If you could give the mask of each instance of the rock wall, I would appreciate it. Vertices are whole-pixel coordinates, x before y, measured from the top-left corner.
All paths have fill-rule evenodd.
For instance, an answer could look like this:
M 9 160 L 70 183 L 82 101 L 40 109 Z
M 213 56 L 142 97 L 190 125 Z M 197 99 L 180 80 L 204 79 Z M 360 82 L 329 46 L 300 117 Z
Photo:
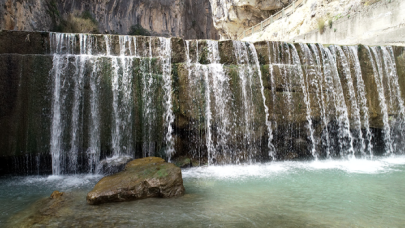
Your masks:
M 305 42 L 329 44 L 351 45 L 361 43 L 367 45 L 396 45 L 405 46 L 405 16 L 403 13 L 405 10 L 405 2 L 400 0 L 392 0 L 390 1 L 380 1 L 368 6 L 365 6 L 360 10 L 352 12 L 337 20 L 330 26 L 325 26 L 325 31 L 321 32 L 317 29 L 307 33 L 301 34 L 295 37 L 291 36 L 285 41 Z
M 294 13 L 288 17 L 279 20 L 266 27 L 263 32 L 257 32 L 242 40 L 253 42 L 265 40 L 292 42 L 317 43 L 328 44 L 351 45 L 359 44 L 372 45 L 405 45 L 405 36 L 403 35 L 405 30 L 405 17 L 402 12 L 405 10 L 405 5 L 404 1 L 398 0 L 384 1 L 376 0 L 372 1 L 356 0 L 326 1 L 308 0 L 304 5 L 296 9 Z
M 174 36 L 183 37 L 187 39 L 218 39 L 217 32 L 213 25 L 212 17 L 211 6 L 208 0 L 190 0 L 186 1 L 174 0 L 105 0 L 101 1 L 93 0 L 74 0 L 70 1 L 40 0 L 25 0 L 21 1 L 5 0 L 0 0 L 0 14 L 4 16 L 0 20 L 0 28 L 8 30 L 41 31 L 51 31 L 61 19 L 67 19 L 70 14 L 80 15 L 84 12 L 89 12 L 98 23 L 99 31 L 105 33 L 128 34 L 131 26 L 139 24 L 153 35 L 164 36 Z
M 293 0 L 272 0 L 268 1 L 254 0 L 210 0 L 213 10 L 212 15 L 214 22 L 215 27 L 217 28 L 222 39 L 236 39 L 237 34 L 250 27 L 271 16 L 275 11 L 280 9 L 289 4 Z

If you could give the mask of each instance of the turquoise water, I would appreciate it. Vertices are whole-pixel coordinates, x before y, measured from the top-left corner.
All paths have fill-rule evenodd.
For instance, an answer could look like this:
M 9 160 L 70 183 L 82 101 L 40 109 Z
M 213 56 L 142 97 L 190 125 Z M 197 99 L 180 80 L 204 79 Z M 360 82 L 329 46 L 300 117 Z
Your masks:
M 0 180 L 0 225 L 16 226 L 9 219 L 12 215 L 27 208 L 38 199 L 49 196 L 53 190 L 68 191 L 73 192 L 75 196 L 69 210 L 60 217 L 51 219 L 40 225 L 53 226 L 85 226 L 124 227 L 128 226 L 145 227 L 291 227 L 405 227 L 405 156 L 377 158 L 371 160 L 337 160 L 306 162 L 275 162 L 267 164 L 192 168 L 182 171 L 187 195 L 173 199 L 149 199 L 120 203 L 113 203 L 96 206 L 87 205 L 85 201 L 86 194 L 101 177 L 88 175 L 49 177 L 22 177 L 4 178 Z

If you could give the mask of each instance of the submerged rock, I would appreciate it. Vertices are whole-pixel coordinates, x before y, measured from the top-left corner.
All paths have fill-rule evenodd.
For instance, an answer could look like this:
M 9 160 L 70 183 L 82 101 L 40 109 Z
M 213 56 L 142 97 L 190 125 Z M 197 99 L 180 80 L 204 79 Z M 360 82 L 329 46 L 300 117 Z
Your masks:
M 28 206 L 23 210 L 10 217 L 7 222 L 5 227 L 44 227 L 49 226 L 49 221 L 55 218 L 65 215 L 70 211 L 70 203 L 74 202 L 72 193 L 67 193 L 55 191 L 49 197 L 43 198 Z
M 64 193 L 62 192 L 60 192 L 56 190 L 57 191 L 55 191 L 51 194 L 50 199 L 57 199 L 63 196 Z
M 146 157 L 148 158 L 137 159 L 132 161 L 127 164 L 124 171 L 102 178 L 87 195 L 87 203 L 92 204 L 98 204 L 110 202 L 119 202 L 154 197 L 162 197 L 164 198 L 180 196 L 184 194 L 185 190 L 183 183 L 181 169 L 170 163 L 165 162 L 163 159 L 155 157 Z

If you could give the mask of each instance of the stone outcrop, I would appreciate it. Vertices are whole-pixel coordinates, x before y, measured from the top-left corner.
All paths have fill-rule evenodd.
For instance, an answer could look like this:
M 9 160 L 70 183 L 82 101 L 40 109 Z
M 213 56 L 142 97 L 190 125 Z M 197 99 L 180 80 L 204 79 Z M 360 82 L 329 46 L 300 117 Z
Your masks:
M 332 1 L 309 0 L 301 6 L 295 9 L 293 14 L 285 18 L 276 21 L 265 28 L 263 32 L 256 32 L 252 35 L 245 38 L 242 40 L 253 42 L 265 40 L 295 42 L 348 45 L 362 44 L 369 45 L 405 45 L 405 39 L 403 35 L 405 30 L 405 15 L 402 13 L 405 9 L 405 2 L 400 0 L 382 1 L 348 0 Z
M 119 202 L 154 197 L 162 197 L 166 198 L 179 196 L 183 195 L 185 191 L 180 168 L 176 167 L 174 164 L 166 163 L 163 159 L 155 157 L 146 157 L 148 158 L 137 159 L 127 164 L 124 171 L 113 175 L 102 178 L 95 186 L 93 190 L 87 194 L 87 202 L 90 204 L 98 204 L 110 202 Z
M 67 20 L 71 14 L 80 15 L 84 12 L 88 12 L 97 21 L 99 33 L 129 34 L 131 26 L 138 24 L 147 30 L 151 35 L 166 36 L 174 36 L 183 37 L 189 39 L 214 39 L 218 38 L 216 30 L 213 25 L 209 0 L 195 0 L 191 1 L 169 0 L 120 0 L 116 1 L 104 0 L 100 1 L 92 0 L 77 0 L 67 1 L 45 0 L 25 0 L 21 1 L 5 0 L 0 0 L 0 15 L 4 15 L 0 19 L 0 28 L 8 30 L 41 31 L 51 31 L 59 24 L 61 20 Z
M 217 28 L 222 40 L 223 39 L 235 39 L 237 34 L 250 27 L 271 16 L 275 11 L 281 9 L 293 1 L 289 0 L 272 0 L 268 1 L 254 0 L 222 0 L 218 1 L 214 0 L 211 0 L 212 9 L 213 9 L 212 15 L 214 22 L 215 27 Z

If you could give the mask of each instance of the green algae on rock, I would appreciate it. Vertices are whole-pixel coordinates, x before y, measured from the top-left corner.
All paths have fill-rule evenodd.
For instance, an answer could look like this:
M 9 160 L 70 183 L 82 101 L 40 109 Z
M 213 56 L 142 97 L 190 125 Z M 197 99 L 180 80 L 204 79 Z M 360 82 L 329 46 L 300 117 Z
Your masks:
M 185 191 L 182 178 L 181 169 L 170 163 L 165 162 L 162 158 L 152 157 L 146 157 L 148 158 L 136 159 L 127 164 L 124 171 L 113 175 L 102 178 L 87 195 L 87 203 L 92 205 L 110 202 L 116 202 L 127 201 L 146 198 L 155 197 L 169 198 L 183 195 Z

